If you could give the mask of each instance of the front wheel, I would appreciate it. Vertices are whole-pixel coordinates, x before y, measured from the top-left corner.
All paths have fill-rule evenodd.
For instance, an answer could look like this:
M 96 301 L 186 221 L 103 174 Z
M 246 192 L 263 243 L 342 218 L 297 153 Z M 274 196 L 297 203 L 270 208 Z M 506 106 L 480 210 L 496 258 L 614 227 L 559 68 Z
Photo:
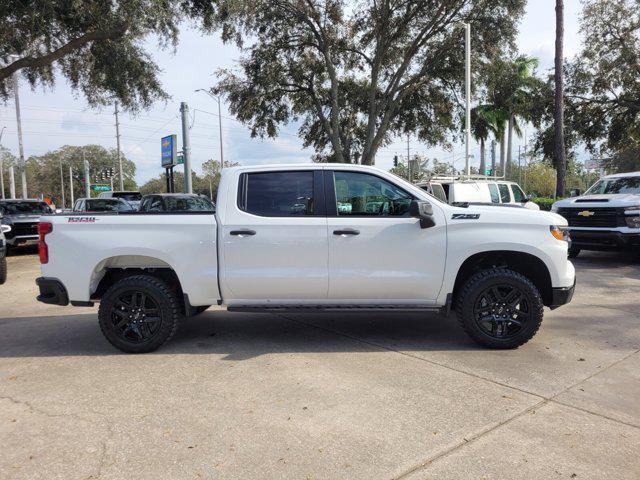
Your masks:
M 100 327 L 104 335 L 112 345 L 124 352 L 131 353 L 144 353 L 153 351 L 160 347 L 172 337 L 177 329 L 180 316 L 180 309 L 178 301 L 174 293 L 165 282 L 155 277 L 144 275 L 138 275 L 125 278 L 112 285 L 102 297 L 98 314 Z
M 456 311 L 458 320 L 463 328 L 472 339 L 482 346 L 499 349 L 509 349 L 516 348 L 530 340 L 539 329 L 543 316 L 543 301 L 537 288 L 527 277 L 506 268 L 494 268 L 476 273 L 462 287 L 456 303 Z

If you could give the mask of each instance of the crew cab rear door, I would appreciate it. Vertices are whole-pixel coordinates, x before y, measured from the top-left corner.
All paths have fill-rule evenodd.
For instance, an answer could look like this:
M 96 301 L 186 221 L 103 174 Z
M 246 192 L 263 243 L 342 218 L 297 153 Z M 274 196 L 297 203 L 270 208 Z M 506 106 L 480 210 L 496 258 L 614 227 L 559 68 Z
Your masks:
M 270 170 L 240 172 L 237 183 L 237 191 L 228 191 L 224 208 L 224 221 L 221 227 L 221 275 L 220 282 L 225 302 L 230 305 L 302 304 L 326 299 L 328 286 L 327 250 L 328 246 L 322 174 L 321 170 Z
M 434 204 L 435 227 L 421 229 L 418 220 L 409 216 L 409 205 L 414 196 L 389 180 L 371 173 L 336 169 L 325 173 L 329 250 L 329 299 L 337 303 L 362 304 L 428 304 L 435 301 L 442 285 L 446 256 L 446 222 L 443 212 Z

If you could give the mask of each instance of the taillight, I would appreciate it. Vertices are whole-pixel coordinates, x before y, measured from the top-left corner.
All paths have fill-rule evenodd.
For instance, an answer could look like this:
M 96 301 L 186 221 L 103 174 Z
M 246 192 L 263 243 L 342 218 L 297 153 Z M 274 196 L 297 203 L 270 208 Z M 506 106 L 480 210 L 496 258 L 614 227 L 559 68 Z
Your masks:
M 47 264 L 49 259 L 48 251 L 48 247 L 45 240 L 46 235 L 52 232 L 53 228 L 52 223 L 48 222 L 39 222 L 38 225 L 39 242 L 38 243 L 38 250 L 41 264 Z

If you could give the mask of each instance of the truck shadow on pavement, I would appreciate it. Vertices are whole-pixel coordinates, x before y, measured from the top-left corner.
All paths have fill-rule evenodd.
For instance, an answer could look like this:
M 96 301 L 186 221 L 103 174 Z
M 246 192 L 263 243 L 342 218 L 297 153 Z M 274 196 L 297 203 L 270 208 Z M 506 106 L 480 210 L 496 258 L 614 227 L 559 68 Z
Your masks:
M 382 351 L 410 346 L 411 350 L 474 350 L 480 348 L 470 340 L 457 324 L 455 318 L 423 313 L 366 313 L 290 314 L 236 313 L 209 310 L 199 316 L 183 320 L 174 338 L 153 354 L 207 354 L 224 355 L 224 360 L 242 360 L 273 353 L 354 352 Z M 88 314 L 41 317 L 8 318 L 0 319 L 0 328 L 3 338 L 0 342 L 0 358 L 33 357 L 124 355 L 109 344 L 100 332 L 96 314 Z

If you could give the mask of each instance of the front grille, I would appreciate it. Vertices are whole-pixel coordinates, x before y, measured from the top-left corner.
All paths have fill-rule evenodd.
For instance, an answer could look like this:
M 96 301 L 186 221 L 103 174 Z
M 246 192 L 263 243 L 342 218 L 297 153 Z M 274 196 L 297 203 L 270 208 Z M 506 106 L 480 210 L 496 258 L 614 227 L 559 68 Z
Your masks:
M 38 235 L 38 222 L 25 222 L 23 223 L 14 223 L 12 226 L 12 231 L 11 233 L 15 236 L 29 236 Z
M 613 228 L 626 225 L 624 218 L 624 214 L 623 209 L 611 208 L 559 208 L 558 213 L 568 221 L 569 226 L 576 227 L 584 227 Z

